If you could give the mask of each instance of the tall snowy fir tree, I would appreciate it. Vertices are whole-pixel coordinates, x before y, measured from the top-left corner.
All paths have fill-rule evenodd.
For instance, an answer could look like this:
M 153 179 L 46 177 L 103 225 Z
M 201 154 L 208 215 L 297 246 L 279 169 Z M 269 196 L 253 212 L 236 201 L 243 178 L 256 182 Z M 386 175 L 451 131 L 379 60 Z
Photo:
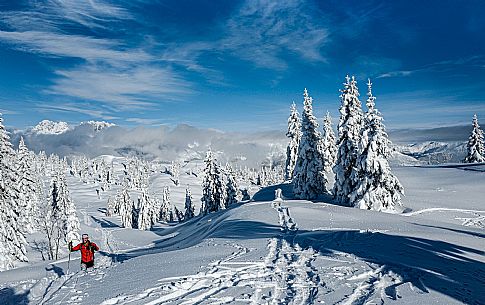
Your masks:
M 50 236 L 48 236 L 49 242 L 56 259 L 57 259 L 61 246 L 61 241 L 70 242 L 80 241 L 80 225 L 75 206 L 71 199 L 67 185 L 66 179 L 63 172 L 57 172 L 52 179 L 50 191 L 50 211 L 45 211 L 51 219 L 46 219 L 47 225 L 53 227 L 48 229 Z
M 76 212 L 76 208 L 74 203 L 71 198 L 68 188 L 66 178 L 63 172 L 58 174 L 57 178 L 58 184 L 58 205 L 61 206 L 63 226 L 62 225 L 64 237 L 66 242 L 75 241 L 80 241 L 80 225 L 78 217 Z
M 121 222 L 123 227 L 127 228 L 131 228 L 133 227 L 132 216 L 132 201 L 129 194 L 128 189 L 128 185 L 125 183 L 122 190 L 117 199 L 119 200 L 118 207 L 119 205 L 119 213 L 121 217 Z
M 325 170 L 327 173 L 331 173 L 336 161 L 337 153 L 336 139 L 335 134 L 332 127 L 332 119 L 328 111 L 324 119 L 323 132 L 323 138 L 322 143 L 323 153 L 325 162 Z
M 16 170 L 19 176 L 18 183 L 18 187 L 20 199 L 19 204 L 21 207 L 21 218 L 23 223 L 22 225 L 27 233 L 32 233 L 35 229 L 35 220 L 38 215 L 38 207 L 39 201 L 37 197 L 36 186 L 36 176 L 34 170 L 33 160 L 29 151 L 24 142 L 23 137 L 21 137 L 17 154 L 17 168 Z
M 201 210 L 201 214 L 205 215 L 209 213 L 217 211 L 224 207 L 224 191 L 221 180 L 221 173 L 219 168 L 213 155 L 211 149 L 207 153 L 205 161 L 206 166 L 204 172 L 204 177 L 203 181 L 202 188 L 203 195 L 201 199 L 202 203 Z
M 238 187 L 236 179 L 233 171 L 231 167 L 232 166 L 227 165 L 225 169 L 226 173 L 226 177 L 225 194 L 226 194 L 225 199 L 225 206 L 226 208 L 233 204 L 237 203 L 238 189 Z
M 14 165 L 15 153 L 10 142 L 10 138 L 7 133 L 3 124 L 3 119 L 0 113 L 0 207 L 0 271 L 12 268 L 17 261 L 23 262 L 27 261 L 26 252 L 26 242 L 23 230 L 20 226 L 24 223 L 21 219 L 22 215 L 19 209 L 19 191 L 17 188 L 19 178 Z
M 485 162 L 485 150 L 484 133 L 482 129 L 480 128 L 477 115 L 475 114 L 473 117 L 473 128 L 468 141 L 467 146 L 467 155 L 464 160 L 465 163 Z
M 301 122 L 299 114 L 296 107 L 295 103 L 292 103 L 290 110 L 290 115 L 288 119 L 288 129 L 286 135 L 289 139 L 286 155 L 285 176 L 285 180 L 291 180 L 293 177 L 293 173 L 296 163 L 298 156 L 298 149 L 301 138 Z
M 147 230 L 151 228 L 153 223 L 152 222 L 153 219 L 152 214 L 154 212 L 152 208 L 152 201 L 149 196 L 148 193 L 146 186 L 144 186 L 142 191 L 141 198 L 140 196 L 138 205 L 139 209 L 139 212 L 137 220 L 138 222 L 137 227 L 141 230 Z
M 186 188 L 185 203 L 185 207 L 184 220 L 188 220 L 194 217 L 195 217 L 195 208 L 193 203 L 191 191 L 189 187 Z
M 338 126 L 338 137 L 337 146 L 338 148 L 336 162 L 333 168 L 335 175 L 335 181 L 333 190 L 333 194 L 336 201 L 343 205 L 350 205 L 349 196 L 355 189 L 357 181 L 352 180 L 352 171 L 359 155 L 359 144 L 360 136 L 363 125 L 363 115 L 361 103 L 359 99 L 359 94 L 355 78 L 347 76 L 344 84 L 344 88 L 341 92 L 340 120 Z
M 351 205 L 364 209 L 388 212 L 393 212 L 400 211 L 401 201 L 401 197 L 403 193 L 403 188 L 398 179 L 392 174 L 391 169 L 387 160 L 391 152 L 389 139 L 383 123 L 383 119 L 380 113 L 375 107 L 375 98 L 372 93 L 372 85 L 369 79 L 368 84 L 368 97 L 366 105 L 368 109 L 365 115 L 363 132 L 360 139 L 359 146 L 360 154 L 358 158 L 352 175 L 352 179 L 358 182 L 355 189 L 350 195 L 350 199 Z
M 171 211 L 170 194 L 170 190 L 168 186 L 164 186 L 162 192 L 162 198 L 159 211 L 159 220 L 164 222 L 168 222 L 171 221 Z
M 304 89 L 304 109 L 302 115 L 302 135 L 298 150 L 298 156 L 293 175 L 293 191 L 296 197 L 302 199 L 314 199 L 327 191 L 326 187 L 327 181 L 325 170 L 324 158 L 321 147 L 322 143 L 321 133 L 318 130 L 318 123 L 316 118 L 313 114 L 312 99 L 308 94 L 307 89 Z

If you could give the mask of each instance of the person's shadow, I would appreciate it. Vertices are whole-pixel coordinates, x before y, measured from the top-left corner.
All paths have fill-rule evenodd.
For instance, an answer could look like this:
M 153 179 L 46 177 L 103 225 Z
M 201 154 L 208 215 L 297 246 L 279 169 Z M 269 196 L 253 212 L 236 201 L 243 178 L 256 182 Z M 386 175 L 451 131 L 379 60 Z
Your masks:
M 65 275 L 65 274 L 62 268 L 53 264 L 51 266 L 50 264 L 50 268 L 48 267 L 45 268 L 47 272 L 48 271 L 52 271 L 57 274 L 58 277 L 60 277 L 64 275 Z

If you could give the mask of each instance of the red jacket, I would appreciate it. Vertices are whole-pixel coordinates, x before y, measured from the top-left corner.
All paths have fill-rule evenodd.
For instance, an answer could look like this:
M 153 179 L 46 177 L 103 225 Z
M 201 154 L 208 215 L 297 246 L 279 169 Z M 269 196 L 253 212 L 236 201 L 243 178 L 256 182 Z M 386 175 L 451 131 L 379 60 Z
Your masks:
M 99 247 L 94 243 L 89 241 L 86 243 L 80 243 L 72 248 L 71 251 L 76 251 L 80 250 L 81 252 L 81 261 L 84 262 L 89 262 L 94 261 L 94 251 L 99 251 Z

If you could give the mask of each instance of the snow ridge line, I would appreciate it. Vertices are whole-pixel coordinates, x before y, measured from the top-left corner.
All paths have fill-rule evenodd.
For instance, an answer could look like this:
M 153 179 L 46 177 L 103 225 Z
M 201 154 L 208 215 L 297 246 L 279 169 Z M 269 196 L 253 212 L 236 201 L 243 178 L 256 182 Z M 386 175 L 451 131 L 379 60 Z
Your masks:
M 412 212 L 400 214 L 403 216 L 412 216 L 430 212 L 443 211 L 451 211 L 467 213 L 485 213 L 485 211 L 477 210 L 458 209 L 456 208 L 426 208 L 428 209 L 424 209 Z

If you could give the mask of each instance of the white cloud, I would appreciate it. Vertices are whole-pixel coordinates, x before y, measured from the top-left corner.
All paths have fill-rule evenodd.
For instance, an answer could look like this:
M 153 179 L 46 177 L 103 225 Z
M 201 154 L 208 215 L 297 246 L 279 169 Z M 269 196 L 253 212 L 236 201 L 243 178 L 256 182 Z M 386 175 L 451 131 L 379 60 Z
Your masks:
M 39 104 L 36 108 L 41 112 L 70 112 L 79 113 L 91 116 L 91 117 L 105 120 L 109 120 L 118 119 L 118 117 L 114 116 L 106 111 L 93 108 L 93 106 L 86 104 L 64 103 L 66 104 L 58 104 L 54 105 L 46 104 Z
M 320 19 L 309 14 L 310 10 L 305 2 L 297 0 L 275 1 L 262 0 L 258 1 L 246 1 L 234 15 L 227 21 L 227 37 L 220 42 L 219 49 L 227 50 L 239 57 L 253 62 L 259 66 L 277 69 L 284 69 L 287 65 L 281 51 L 290 51 L 308 61 L 326 61 L 320 50 L 328 40 L 328 31 L 322 23 L 316 21 Z
M 59 70 L 54 72 L 60 77 L 54 80 L 54 84 L 46 91 L 51 94 L 76 97 L 83 100 L 98 101 L 109 105 L 111 109 L 117 109 L 122 110 L 145 107 L 157 102 L 168 101 L 172 101 L 177 99 L 177 95 L 189 93 L 191 89 L 187 83 L 169 68 L 152 67 L 145 64 L 144 65 L 128 66 L 124 68 L 93 65 L 83 65 L 79 67 L 68 70 Z
M 114 65 L 125 62 L 135 62 L 153 60 L 154 58 L 142 50 L 124 48 L 118 41 L 107 39 L 92 38 L 88 36 L 59 34 L 61 33 L 33 31 L 17 32 L 0 31 L 0 39 L 15 46 L 16 48 L 33 53 L 40 53 L 48 56 L 61 57 L 71 57 L 83 59 L 87 61 L 105 61 Z
M 421 72 L 428 72 L 433 71 L 448 72 L 453 71 L 456 67 L 479 68 L 485 68 L 485 56 L 481 55 L 475 56 L 445 60 L 429 64 L 423 66 L 415 69 L 403 70 L 391 71 L 380 75 L 376 78 L 401 77 L 410 76 L 410 75 Z

